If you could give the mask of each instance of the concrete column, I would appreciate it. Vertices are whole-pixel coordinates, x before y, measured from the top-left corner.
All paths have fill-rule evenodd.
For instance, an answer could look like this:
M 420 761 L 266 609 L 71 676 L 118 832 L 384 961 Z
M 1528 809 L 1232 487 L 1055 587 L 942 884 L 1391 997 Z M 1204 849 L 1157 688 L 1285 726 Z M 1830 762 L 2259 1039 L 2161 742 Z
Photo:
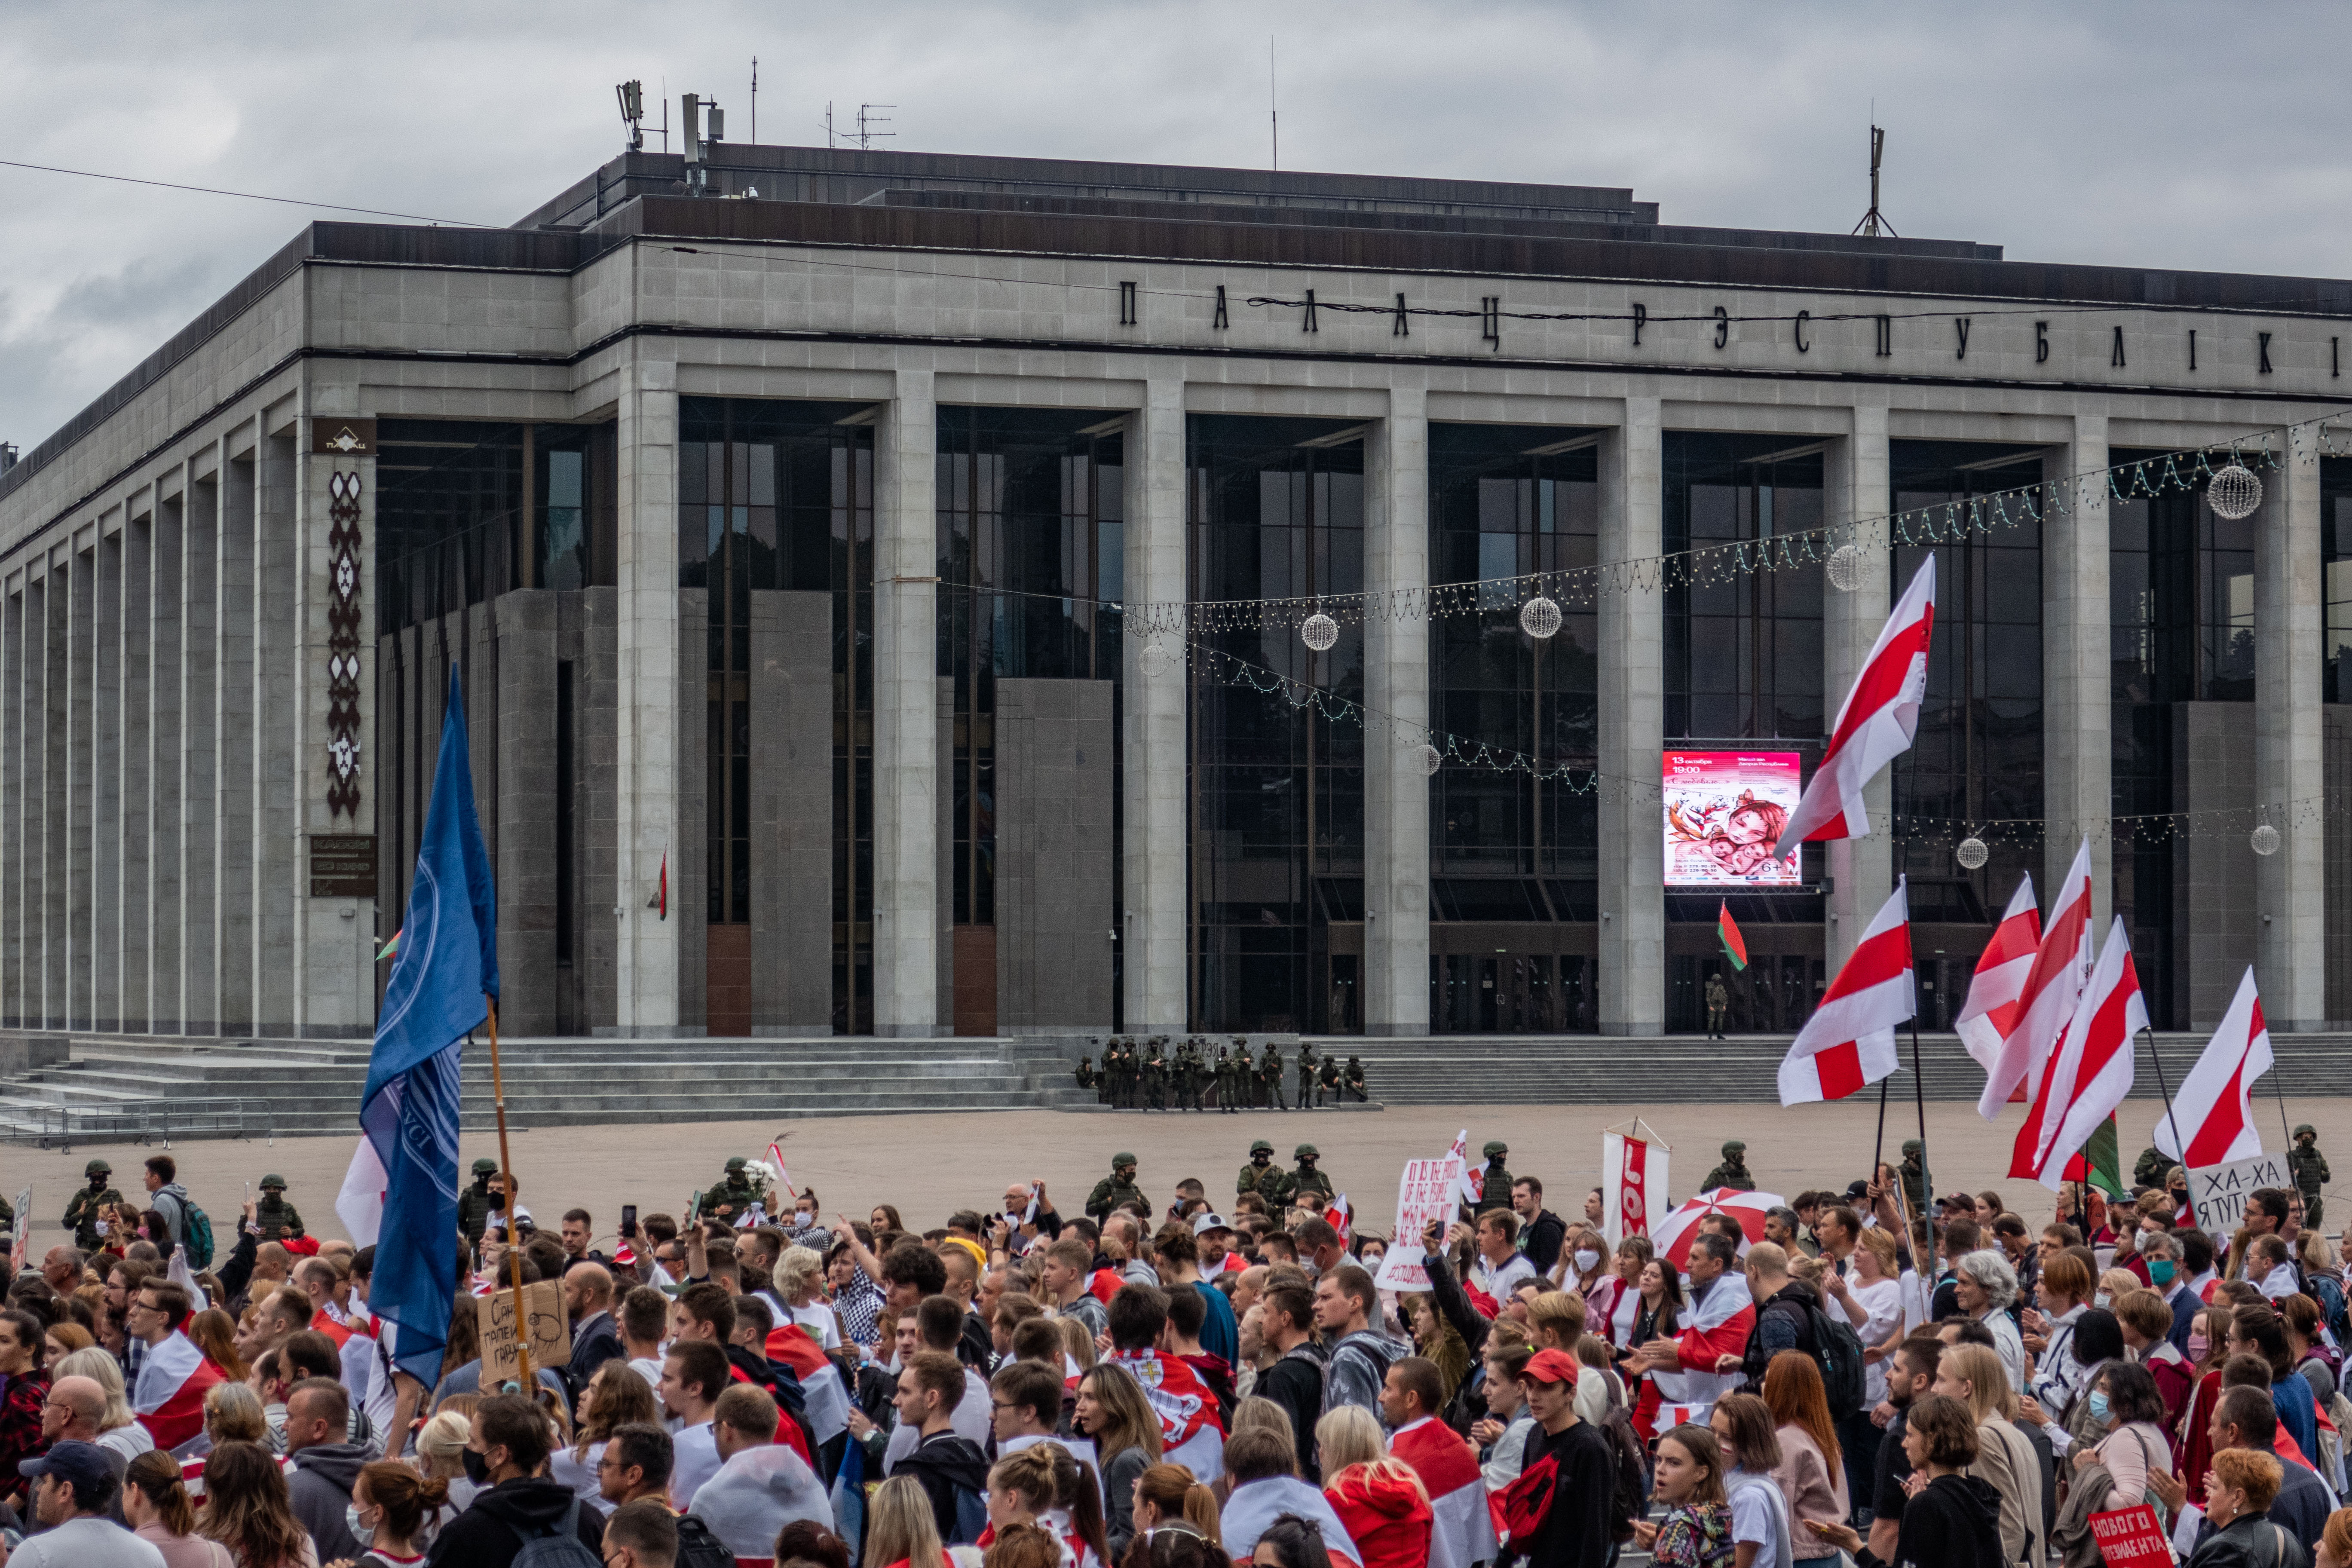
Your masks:
M 941 1034 L 939 956 L 941 936 L 937 879 L 937 536 L 935 462 L 937 421 L 933 374 L 927 370 L 900 370 L 877 437 L 874 682 L 874 1016 L 877 1037 L 928 1037 Z
M 679 841 L 677 790 L 680 720 L 677 710 L 679 622 L 676 363 L 649 357 L 641 342 L 618 403 L 618 581 L 615 845 L 618 862 L 614 895 L 618 924 L 614 1028 L 623 1033 L 668 1034 L 678 1026 L 678 922 L 648 907 L 667 854 L 674 895 L 683 858 L 702 849 Z
M 92 558 L 95 570 L 91 610 L 92 748 L 90 987 L 87 1016 L 92 1027 L 102 1033 L 120 1032 L 122 1019 L 121 960 L 122 847 L 121 593 L 123 531 L 108 532 L 102 523 Z
M 252 769 L 253 1028 L 263 1037 L 285 1037 L 297 1033 L 299 930 L 305 930 L 309 899 L 302 833 L 311 796 L 324 800 L 324 745 L 298 750 L 304 685 L 313 678 L 323 686 L 324 658 L 310 661 L 302 612 L 306 554 L 299 546 L 296 441 L 293 436 L 263 431 L 257 442 L 252 574 Z
M 2326 1026 L 2325 777 L 2322 743 L 2320 474 L 2314 431 L 2288 428 L 2284 464 L 2270 473 L 2257 538 L 2255 571 L 2256 706 L 2256 799 L 2284 840 L 2277 853 L 2255 858 L 2259 931 L 2257 967 L 2267 1019 L 2273 1029 L 2315 1030 Z
M 67 858 L 65 868 L 67 1026 L 73 1028 L 92 1028 L 93 951 L 95 944 L 95 758 L 96 541 L 89 551 L 74 548 L 70 563 L 66 711 Z
M 1622 1037 L 1661 1033 L 1664 1006 L 1663 858 L 1659 788 L 1663 721 L 1663 604 L 1653 583 L 1602 592 L 1598 608 L 1600 651 L 1598 704 L 1600 768 L 1605 776 L 1599 798 L 1599 1012 L 1601 1033 Z M 1599 460 L 1601 516 L 1601 558 L 1604 563 L 1654 557 L 1661 552 L 1663 485 L 1660 401 L 1653 397 L 1628 397 L 1622 425 L 1603 434 Z
M 1367 704 L 1371 710 L 1393 716 L 1394 726 L 1374 723 L 1365 728 L 1365 926 L 1364 1029 L 1370 1036 L 1422 1036 L 1430 1029 L 1429 776 L 1421 754 L 1429 710 L 1429 631 L 1423 618 L 1374 615 L 1366 625 Z M 1374 596 L 1428 585 L 1428 427 L 1423 387 L 1391 387 L 1389 417 L 1375 427 L 1367 444 L 1366 590 Z
M 27 796 L 24 746 L 26 725 L 25 658 L 26 584 L 20 575 L 0 601 L 0 1027 L 26 1027 L 25 912 L 27 891 L 25 852 L 28 836 Z
M 225 1037 L 250 1035 L 255 1026 L 255 763 L 257 725 L 254 706 L 255 658 L 254 581 L 259 437 L 256 431 L 254 454 L 225 465 L 217 548 L 216 628 L 219 665 L 215 694 L 218 762 L 214 811 L 216 835 L 214 909 L 217 934 L 218 1032 Z
M 180 807 L 183 871 L 180 911 L 183 1033 L 198 1036 L 216 1034 L 219 1023 L 215 850 L 218 837 L 215 805 L 219 731 L 215 697 L 218 670 L 216 585 L 218 538 L 225 526 L 226 450 L 216 444 L 214 470 L 196 488 L 186 516 L 180 628 L 183 640 L 181 709 L 185 723 Z
M 291 900 L 292 1027 L 299 1036 L 363 1038 L 373 1030 L 378 970 L 373 960 L 379 908 L 402 891 L 402 882 L 379 873 L 377 899 L 310 898 L 309 835 L 377 832 L 379 868 L 415 845 L 401 825 L 375 809 L 397 753 L 390 715 L 381 712 L 375 609 L 379 586 L 373 521 L 377 498 L 373 456 L 310 453 L 307 418 L 299 427 L 284 492 L 268 491 L 265 515 L 275 520 L 290 508 L 290 537 L 270 536 L 272 603 L 287 603 L 287 637 L 273 643 L 294 734 L 275 763 L 291 804 L 284 828 L 293 860 L 274 872 Z M 332 486 L 339 472 L 358 484 L 356 582 L 349 605 L 355 616 L 359 752 L 356 804 L 348 815 L 333 810 L 329 791 L 338 781 L 331 762 L 330 659 L 335 657 L 331 616 L 339 608 Z M 356 385 L 331 385 L 310 391 L 308 416 L 358 415 Z M 396 904 L 382 930 L 387 938 L 403 918 Z
M 1185 647 L 1180 636 L 1140 637 L 1131 625 L 1123 649 L 1123 837 L 1121 854 L 1124 1022 L 1130 1034 L 1181 1033 L 1190 1022 L 1187 942 Z M 1183 381 L 1172 367 L 1146 380 L 1144 405 L 1129 417 L 1124 441 L 1124 596 L 1137 603 L 1178 604 L 1189 598 L 1186 568 L 1186 437 Z
M 2048 910 L 2086 833 L 2091 838 L 2095 927 L 2103 937 L 2113 909 L 2113 845 L 2106 827 L 2112 810 L 2113 714 L 2107 418 L 2104 414 L 2075 416 L 2073 439 L 2044 461 L 2045 500 L 2042 533 L 2043 606 L 2045 851 L 2035 893 L 2043 910 Z
M 71 662 L 68 651 L 72 625 L 69 610 L 74 574 L 65 547 L 53 550 L 43 584 L 47 632 L 44 721 L 45 774 L 42 798 L 46 807 L 44 869 L 44 965 L 43 1014 L 49 1029 L 71 1027 L 69 1001 L 71 942 L 69 849 L 73 794 L 69 708 Z
M 1826 847 L 1826 868 L 1832 888 L 1826 900 L 1828 973 L 1834 975 L 1892 889 L 1891 773 L 1884 771 L 1864 791 L 1874 831 L 1869 837 L 1831 841 Z M 1890 557 L 1866 551 L 1858 587 L 1851 594 L 1827 590 L 1823 608 L 1825 728 L 1832 726 L 1886 619 L 1894 594 Z M 1891 505 L 1886 407 L 1883 405 L 1857 405 L 1853 410 L 1853 434 L 1831 443 L 1824 468 L 1829 494 L 1824 498 L 1829 520 L 1841 524 L 1885 516 Z
M 150 1028 L 152 801 L 153 790 L 152 664 L 152 552 L 159 500 L 148 515 L 131 520 L 124 530 L 121 601 L 121 844 L 118 966 L 121 978 L 121 1026 L 126 1033 L 146 1033 Z
M 185 777 L 184 592 L 185 521 L 195 493 L 184 468 L 182 494 L 157 506 L 150 600 L 153 619 L 150 638 L 152 675 L 150 690 L 152 791 L 148 803 L 152 875 L 149 919 L 149 1030 L 163 1035 L 181 1034 L 185 1017 L 184 992 L 184 827 L 182 811 Z

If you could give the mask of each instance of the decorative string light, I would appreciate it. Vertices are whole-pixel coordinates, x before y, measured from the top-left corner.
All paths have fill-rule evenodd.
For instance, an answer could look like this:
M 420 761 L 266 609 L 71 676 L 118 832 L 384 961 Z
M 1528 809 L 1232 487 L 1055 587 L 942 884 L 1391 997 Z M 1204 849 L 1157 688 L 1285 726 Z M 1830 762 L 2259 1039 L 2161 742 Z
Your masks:
M 2234 459 L 2214 474 L 2208 487 L 2207 502 L 2216 515 L 2229 521 L 2240 521 L 2251 515 L 2260 506 L 2263 488 L 2260 479 Z

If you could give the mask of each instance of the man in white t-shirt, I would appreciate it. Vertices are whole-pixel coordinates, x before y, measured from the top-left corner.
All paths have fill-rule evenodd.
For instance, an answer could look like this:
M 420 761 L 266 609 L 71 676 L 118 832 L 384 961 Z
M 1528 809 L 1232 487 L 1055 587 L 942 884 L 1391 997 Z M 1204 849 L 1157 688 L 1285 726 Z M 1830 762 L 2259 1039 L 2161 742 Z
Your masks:
M 1475 1234 L 1478 1255 L 1471 1269 L 1471 1281 L 1497 1302 L 1507 1301 L 1518 1283 L 1538 1279 L 1533 1265 L 1517 1247 L 1518 1216 L 1508 1209 L 1496 1208 L 1479 1215 Z
M 674 1453 L 668 1496 L 673 1508 L 681 1512 L 690 1508 L 695 1492 L 720 1468 L 720 1461 L 712 1422 L 717 1398 L 730 1384 L 730 1366 L 724 1351 L 715 1342 L 697 1340 L 674 1342 L 664 1358 L 658 1392 L 665 1412 L 681 1424 L 673 1436 Z

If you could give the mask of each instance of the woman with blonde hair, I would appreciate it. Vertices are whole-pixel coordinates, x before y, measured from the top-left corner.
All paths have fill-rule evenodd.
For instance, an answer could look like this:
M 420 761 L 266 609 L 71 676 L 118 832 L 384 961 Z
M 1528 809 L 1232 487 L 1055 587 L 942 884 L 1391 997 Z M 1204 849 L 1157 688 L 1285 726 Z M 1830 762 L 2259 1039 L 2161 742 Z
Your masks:
M 1192 1534 L 1221 1555 L 1220 1507 L 1212 1489 L 1200 1483 L 1187 1467 L 1164 1462 L 1148 1467 L 1136 1479 L 1131 1513 L 1138 1546 L 1162 1531 Z M 1126 1562 L 1135 1563 L 1139 1548 L 1131 1545 Z
M 167 1453 L 151 1449 L 132 1459 L 127 1468 L 121 1497 L 124 1517 L 137 1537 L 154 1547 L 167 1568 L 234 1568 L 234 1561 L 223 1544 L 195 1535 L 195 1511 L 175 1460 Z
M 1097 1364 L 1097 1355 L 1094 1338 L 1085 1321 L 1075 1316 L 1058 1319 L 1066 1352 L 1083 1369 L 1091 1369 Z
M 447 1407 L 457 1402 L 451 1401 L 433 1415 L 418 1435 L 415 1445 L 425 1476 L 446 1482 L 451 1506 L 460 1511 L 468 1507 L 481 1489 L 467 1478 L 462 1458 L 471 1430 L 470 1413 Z
M 222 1383 L 207 1391 L 203 1404 L 204 1426 L 209 1453 L 231 1443 L 267 1444 L 268 1434 L 265 1409 L 258 1394 L 248 1384 Z M 200 1457 L 182 1462 L 183 1478 L 193 1498 L 204 1498 L 205 1459 Z
M 2019 1407 L 2002 1357 L 1992 1347 L 1963 1343 L 1944 1348 L 1931 1391 L 1964 1404 L 1978 1426 L 1979 1454 L 1962 1471 L 1992 1486 L 1999 1499 L 1999 1531 L 2006 1563 L 2040 1562 L 2049 1539 L 2040 1458 L 2030 1438 L 2014 1424 Z
M 287 1483 L 276 1459 L 258 1445 L 234 1441 L 212 1452 L 205 1464 L 206 1495 L 198 1525 L 200 1534 L 226 1547 L 238 1568 L 317 1568 L 318 1559 L 311 1539 L 291 1510 Z
M 1092 1475 L 1080 1467 L 1066 1447 L 1055 1442 L 1039 1442 L 1001 1458 L 988 1474 L 986 1501 L 990 1521 L 999 1538 L 1016 1526 L 1034 1524 L 1066 1542 L 1076 1568 L 1109 1568 L 1101 1497 Z
M 773 1290 L 789 1310 L 792 1320 L 812 1336 L 827 1352 L 842 1349 L 843 1332 L 834 1309 L 823 1300 L 825 1276 L 824 1256 L 812 1248 L 798 1245 L 787 1247 L 775 1262 L 772 1277 Z
M 581 1395 L 579 1418 L 572 1444 L 551 1452 L 550 1477 L 569 1486 L 581 1500 L 593 1502 L 599 1499 L 598 1461 L 613 1432 L 621 1426 L 635 1423 L 662 1426 L 662 1417 L 653 1391 L 625 1359 L 615 1358 L 600 1366 Z
M 1772 1474 L 1789 1505 L 1791 1519 L 1799 1527 L 1791 1542 L 1792 1556 L 1799 1562 L 1835 1557 L 1838 1550 L 1801 1528 L 1809 1521 L 1842 1522 L 1850 1512 L 1849 1497 L 1834 1426 L 1828 1409 L 1824 1384 L 1817 1363 L 1805 1352 L 1790 1350 L 1774 1354 L 1767 1367 L 1761 1393 L 1772 1417 L 1783 1457 Z
M 1424 1485 L 1412 1468 L 1390 1457 L 1378 1420 L 1362 1406 L 1342 1404 L 1325 1413 L 1316 1426 L 1316 1442 L 1325 1482 L 1324 1495 L 1358 1549 L 1361 1568 L 1423 1568 L 1430 1559 L 1434 1521 Z
M 68 1377 L 84 1377 L 99 1384 L 104 1392 L 105 1406 L 99 1422 L 98 1445 L 121 1455 L 125 1462 L 154 1448 L 154 1442 L 144 1426 L 136 1421 L 127 1398 L 121 1365 L 110 1353 L 95 1346 L 71 1352 L 48 1369 L 53 1381 Z
M 864 1568 L 948 1568 L 948 1556 L 941 1544 L 929 1496 L 911 1473 L 884 1479 L 866 1504 Z
M 1111 1557 L 1122 1559 L 1135 1532 L 1130 1507 L 1136 1480 L 1147 1468 L 1160 1461 L 1163 1453 L 1161 1428 L 1135 1377 L 1123 1367 L 1108 1363 L 1093 1367 L 1081 1379 L 1074 1413 L 1076 1430 L 1093 1439 L 1109 1514 L 1107 1533 Z

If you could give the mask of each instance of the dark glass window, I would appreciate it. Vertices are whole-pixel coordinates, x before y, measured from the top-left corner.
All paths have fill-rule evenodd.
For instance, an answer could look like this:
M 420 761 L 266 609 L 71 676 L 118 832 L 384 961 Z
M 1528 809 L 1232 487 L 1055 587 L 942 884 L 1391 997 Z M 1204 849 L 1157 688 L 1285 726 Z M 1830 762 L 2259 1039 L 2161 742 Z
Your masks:
M 386 419 L 380 423 L 376 477 L 378 634 L 403 629 L 520 588 L 524 495 L 523 426 Z
M 2331 703 L 2352 703 L 2352 459 L 2322 458 L 2323 665 L 2323 700 Z
M 1817 739 L 1824 733 L 1821 571 L 1801 569 L 1777 572 L 1725 572 L 1667 590 L 1664 598 L 1664 734 L 1676 739 Z M 1794 446 L 1785 437 L 1669 432 L 1664 437 L 1664 547 L 1670 553 L 1805 531 L 1822 522 L 1822 445 Z
M 1190 679 L 1191 805 L 1193 1027 L 1223 1031 L 1327 1030 L 1339 985 L 1331 973 L 1326 906 L 1307 894 L 1310 878 L 1362 876 L 1363 731 L 1360 721 L 1325 718 L 1297 687 L 1266 692 L 1221 678 L 1196 659 Z M 1193 599 L 1250 599 L 1357 594 L 1363 584 L 1363 448 L 1359 429 L 1333 421 L 1194 416 L 1188 420 L 1188 563 Z M 1342 613 L 1339 643 L 1321 654 L 1307 648 L 1295 627 L 1198 633 L 1199 641 L 1249 664 L 1262 684 L 1276 675 L 1359 702 L 1363 697 L 1363 632 L 1357 617 Z

